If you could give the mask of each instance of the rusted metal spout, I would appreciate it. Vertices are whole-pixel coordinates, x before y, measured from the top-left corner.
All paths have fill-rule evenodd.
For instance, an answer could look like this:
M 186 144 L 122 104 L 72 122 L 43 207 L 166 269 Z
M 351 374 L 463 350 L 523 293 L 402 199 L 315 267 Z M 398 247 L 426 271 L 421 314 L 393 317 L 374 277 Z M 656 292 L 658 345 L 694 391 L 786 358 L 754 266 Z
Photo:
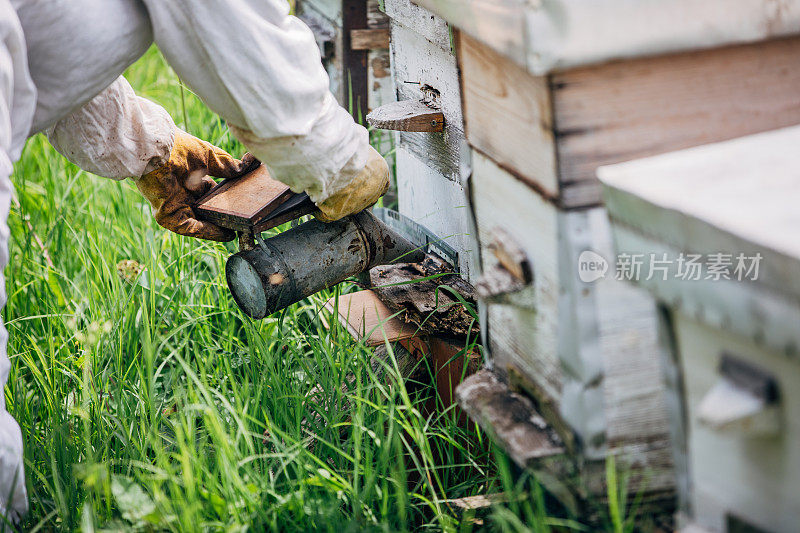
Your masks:
M 403 262 L 422 261 L 425 253 L 378 220 L 368 211 L 364 211 L 331 224 L 312 220 L 269 239 L 249 250 L 243 250 L 230 257 L 226 264 L 226 276 L 229 287 L 238 306 L 252 318 L 261 319 L 323 289 L 333 286 L 352 276 L 378 265 L 390 263 L 398 259 Z

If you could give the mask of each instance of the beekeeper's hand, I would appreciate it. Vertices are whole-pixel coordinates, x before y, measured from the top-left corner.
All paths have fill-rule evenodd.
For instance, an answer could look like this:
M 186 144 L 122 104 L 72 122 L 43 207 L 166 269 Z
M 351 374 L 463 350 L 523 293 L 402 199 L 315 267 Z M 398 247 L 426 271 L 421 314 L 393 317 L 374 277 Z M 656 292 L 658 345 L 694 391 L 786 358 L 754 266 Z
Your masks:
M 158 168 L 144 175 L 136 181 L 137 188 L 153 207 L 155 219 L 159 225 L 180 235 L 223 242 L 232 240 L 236 235 L 233 231 L 196 218 L 191 205 L 217 183 L 210 176 L 224 179 L 239 175 L 251 166 L 254 160 L 248 153 L 242 160 L 236 159 L 223 150 L 193 136 L 175 127 L 174 142 L 168 161 Z
M 349 183 L 323 201 L 316 204 L 319 210 L 315 217 L 324 222 L 332 222 L 348 215 L 354 214 L 374 205 L 381 196 L 389 189 L 389 168 L 384 158 L 373 148 L 369 147 L 366 165 Z

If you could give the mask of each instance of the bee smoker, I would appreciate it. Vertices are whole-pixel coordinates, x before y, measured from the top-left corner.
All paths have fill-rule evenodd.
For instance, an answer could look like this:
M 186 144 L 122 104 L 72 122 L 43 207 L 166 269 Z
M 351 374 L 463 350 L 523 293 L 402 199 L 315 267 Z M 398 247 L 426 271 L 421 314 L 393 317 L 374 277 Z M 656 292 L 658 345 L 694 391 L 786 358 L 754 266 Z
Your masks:
M 226 277 L 229 288 L 238 306 L 251 318 L 261 319 L 323 289 L 333 286 L 350 277 L 369 270 L 375 266 L 390 263 L 399 259 L 403 262 L 422 261 L 425 253 L 387 226 L 367 210 L 329 224 L 312 220 L 265 240 L 258 237 L 256 246 L 240 246 L 241 250 L 226 261 Z

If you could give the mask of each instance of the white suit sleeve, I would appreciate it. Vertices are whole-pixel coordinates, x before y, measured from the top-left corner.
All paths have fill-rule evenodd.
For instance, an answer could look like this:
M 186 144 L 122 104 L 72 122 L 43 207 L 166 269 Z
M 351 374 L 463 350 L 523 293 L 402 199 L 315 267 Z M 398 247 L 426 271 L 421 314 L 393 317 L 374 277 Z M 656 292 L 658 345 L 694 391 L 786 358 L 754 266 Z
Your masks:
M 349 183 L 353 176 L 365 166 L 368 152 L 368 135 L 335 100 L 329 91 L 329 80 L 320 60 L 320 55 L 311 30 L 297 18 L 290 16 L 288 3 L 284 0 L 143 0 L 148 9 L 155 41 L 170 64 L 186 84 L 231 125 L 231 131 L 260 159 L 269 166 L 275 178 L 287 184 L 295 191 L 306 190 L 314 201 L 322 201 Z
M 11 201 L 12 187 L 9 177 L 13 163 L 19 156 L 32 120 L 36 99 L 34 86 L 29 73 L 22 28 L 12 7 L 7 0 L 0 0 L 0 309 L 6 304 L 5 280 L 2 273 L 9 260 L 8 250 L 9 232 L 7 221 Z M 5 519 L 15 523 L 28 509 L 24 472 L 22 435 L 18 424 L 6 410 L 5 389 L 11 366 L 7 352 L 7 332 L 0 319 L 0 523 L 6 524 Z
M 83 106 L 60 120 L 45 131 L 52 145 L 63 155 L 81 168 L 98 175 L 115 179 L 136 178 L 159 167 L 168 161 L 172 147 L 175 124 L 165 109 L 151 101 L 136 95 L 128 82 L 120 76 L 112 84 Z

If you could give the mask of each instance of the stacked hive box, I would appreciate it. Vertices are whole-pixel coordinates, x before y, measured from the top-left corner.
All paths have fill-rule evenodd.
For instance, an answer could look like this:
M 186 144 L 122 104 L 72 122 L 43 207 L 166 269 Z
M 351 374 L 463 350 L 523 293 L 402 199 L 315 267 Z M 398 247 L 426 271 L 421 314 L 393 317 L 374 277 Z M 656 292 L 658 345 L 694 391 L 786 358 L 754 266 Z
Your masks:
M 467 178 L 481 252 L 490 366 L 502 383 L 527 397 L 564 444 L 555 447 L 551 438 L 514 438 L 507 428 L 522 424 L 480 398 L 497 387 L 485 373 L 462 386 L 462 403 L 486 426 L 492 428 L 514 457 L 530 468 L 551 467 L 553 454 L 568 450 L 580 494 L 603 494 L 603 461 L 609 452 L 625 462 L 633 475 L 629 490 L 667 498 L 675 488 L 663 386 L 657 353 L 655 309 L 646 294 L 615 280 L 610 229 L 594 171 L 598 166 L 800 123 L 800 39 L 785 36 L 797 31 L 798 8 L 750 0 L 732 4 L 718 0 L 698 4 L 685 0 L 593 3 L 565 0 L 547 4 L 512 0 L 414 0 L 458 29 L 453 40 L 458 60 L 465 135 L 471 149 L 471 166 L 462 165 L 461 178 Z M 490 283 L 502 269 L 509 269 L 507 250 L 521 250 L 533 274 L 526 287 Z M 439 195 L 434 184 L 414 182 L 417 194 Z M 416 55 L 415 61 L 427 62 L 423 47 L 403 55 Z M 394 51 L 393 61 L 412 62 Z
M 800 377 L 798 362 L 800 346 L 800 210 L 799 158 L 800 128 L 796 126 L 602 168 L 598 171 L 606 186 L 606 197 L 618 250 L 640 259 L 643 272 L 658 267 L 658 275 L 631 279 L 650 290 L 661 304 L 663 351 L 668 383 L 681 502 L 681 525 L 712 531 L 796 531 L 800 518 Z

